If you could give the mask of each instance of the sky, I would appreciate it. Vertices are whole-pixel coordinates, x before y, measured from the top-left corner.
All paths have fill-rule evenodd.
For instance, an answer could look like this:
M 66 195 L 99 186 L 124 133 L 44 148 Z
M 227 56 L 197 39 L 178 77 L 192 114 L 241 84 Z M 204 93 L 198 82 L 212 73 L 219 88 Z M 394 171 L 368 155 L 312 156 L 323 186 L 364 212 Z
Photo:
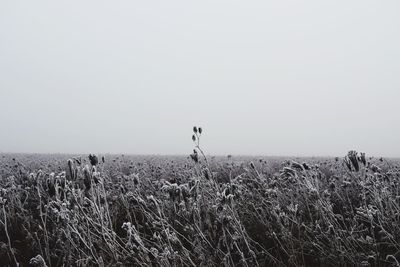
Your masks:
M 1 0 L 0 8 L 0 152 L 58 153 L 189 154 L 192 150 L 192 126 L 197 125 L 204 128 L 201 144 L 207 154 L 302 156 L 343 156 L 352 149 L 376 156 L 400 157 L 400 26 L 400 1 L 353 0 L 341 1 L 300 0 L 258 1 L 217 0 L 188 1 L 121 1 L 78 0 L 60 1 L 33 1 Z

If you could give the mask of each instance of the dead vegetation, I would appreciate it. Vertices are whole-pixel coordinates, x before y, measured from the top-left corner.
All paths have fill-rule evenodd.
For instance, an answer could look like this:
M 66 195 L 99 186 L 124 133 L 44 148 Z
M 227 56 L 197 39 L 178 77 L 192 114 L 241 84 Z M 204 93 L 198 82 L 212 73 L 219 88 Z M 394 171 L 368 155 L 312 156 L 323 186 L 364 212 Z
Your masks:
M 400 266 L 400 175 L 398 163 L 366 158 L 365 154 L 352 151 L 343 159 L 315 159 L 305 163 L 293 160 L 270 162 L 263 159 L 246 162 L 235 161 L 231 155 L 228 159 L 207 159 L 200 145 L 202 129 L 195 126 L 193 130 L 194 152 L 187 158 L 141 158 L 135 161 L 126 156 L 100 158 L 95 155 L 67 159 L 41 156 L 3 155 L 1 159 L 0 224 L 0 261 L 3 266 L 376 266 Z

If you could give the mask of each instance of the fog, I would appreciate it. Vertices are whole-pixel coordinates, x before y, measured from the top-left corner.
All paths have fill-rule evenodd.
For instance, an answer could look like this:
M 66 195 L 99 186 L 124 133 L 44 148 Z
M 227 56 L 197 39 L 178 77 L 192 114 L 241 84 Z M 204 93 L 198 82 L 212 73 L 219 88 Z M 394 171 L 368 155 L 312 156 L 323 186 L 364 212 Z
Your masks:
M 388 1 L 222 1 L 0 1 L 0 152 L 72 153 L 187 154 L 192 151 L 191 131 L 194 124 L 204 128 L 201 143 L 207 154 L 315 156 L 343 156 L 351 149 L 378 156 L 400 156 L 400 34 L 400 1 Z

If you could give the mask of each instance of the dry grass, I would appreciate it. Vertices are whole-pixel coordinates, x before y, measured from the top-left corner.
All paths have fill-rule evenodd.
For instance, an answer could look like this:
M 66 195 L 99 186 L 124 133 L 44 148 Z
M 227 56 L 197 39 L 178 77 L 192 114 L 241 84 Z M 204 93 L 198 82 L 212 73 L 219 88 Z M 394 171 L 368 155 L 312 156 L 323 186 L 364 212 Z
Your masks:
M 264 161 L 242 162 L 231 157 L 223 160 L 216 158 L 206 159 L 200 145 L 201 131 L 194 132 L 195 152 L 188 158 L 132 158 L 124 156 L 100 158 L 72 158 L 19 155 L 2 155 L 0 167 L 1 182 L 0 203 L 0 261 L 3 266 L 149 266 L 400 266 L 400 175 L 398 162 L 371 159 L 352 151 L 344 159 L 311 159 L 307 164 L 294 161 Z

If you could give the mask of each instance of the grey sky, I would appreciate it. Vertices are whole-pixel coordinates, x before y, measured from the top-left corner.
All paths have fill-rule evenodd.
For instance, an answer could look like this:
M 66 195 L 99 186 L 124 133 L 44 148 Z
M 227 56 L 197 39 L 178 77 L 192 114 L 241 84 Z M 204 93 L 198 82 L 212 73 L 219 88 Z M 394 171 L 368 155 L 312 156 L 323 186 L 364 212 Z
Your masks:
M 374 155 L 400 156 L 400 1 L 348 1 L 232 1 L 174 1 L 28 1 L 4 0 L 0 3 L 0 152 L 53 152 L 86 153 L 90 152 L 180 154 L 191 153 L 191 127 L 196 124 L 204 127 L 204 147 L 209 154 L 324 155 L 343 155 L 350 149 L 358 149 Z

